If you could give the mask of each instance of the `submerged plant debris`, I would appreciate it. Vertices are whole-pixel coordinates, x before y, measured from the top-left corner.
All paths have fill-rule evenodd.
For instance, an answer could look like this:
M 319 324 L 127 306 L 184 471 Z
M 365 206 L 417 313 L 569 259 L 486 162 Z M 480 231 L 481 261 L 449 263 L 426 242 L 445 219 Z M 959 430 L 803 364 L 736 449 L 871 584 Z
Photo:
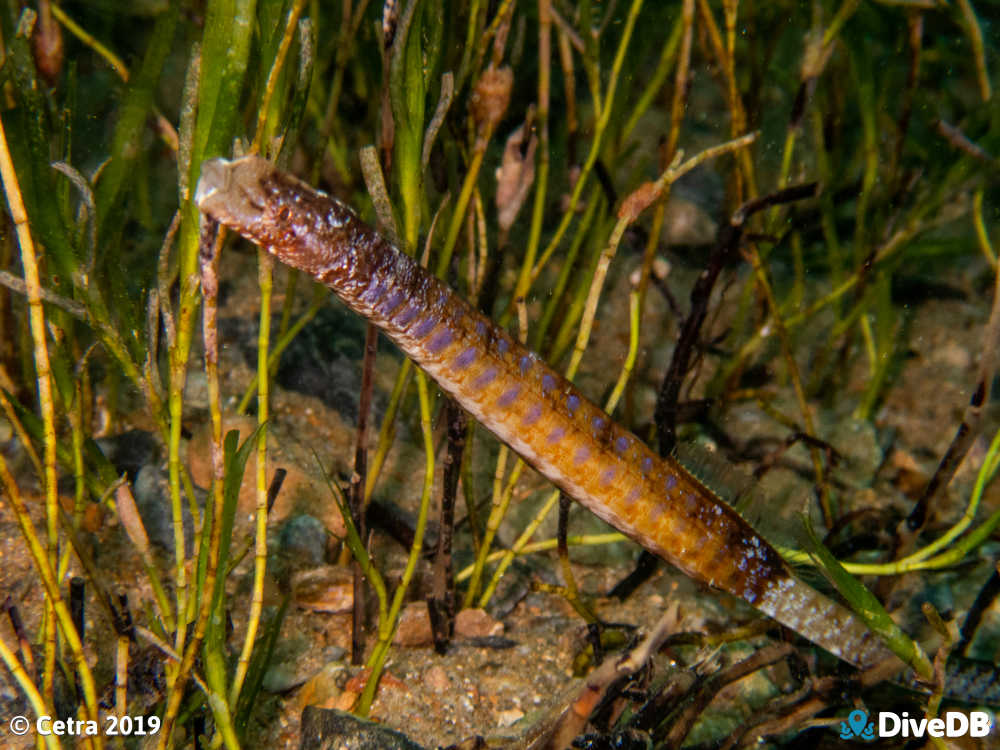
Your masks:
M 1000 498 L 996 490 L 1000 420 L 993 393 L 1000 337 L 998 23 L 987 2 L 924 3 L 505 0 L 66 2 L 0 0 L 0 166 L 5 208 L 0 239 L 0 743 L 12 747 L 325 747 L 702 748 L 843 746 L 851 711 L 931 717 L 986 707 L 1000 648 Z M 312 280 L 201 220 L 193 197 L 204 160 L 258 153 L 345 202 L 664 455 L 671 455 L 758 528 L 809 583 L 855 607 L 926 680 L 919 691 L 876 669 L 859 673 L 736 599 L 684 577 L 574 505 L 456 407 L 389 344 Z M 965 705 L 942 698 L 941 672 L 948 657 L 974 659 Z M 76 721 L 77 734 L 37 734 L 36 716 Z M 663 177 L 692 157 L 700 163 L 677 182 Z M 893 736 L 877 746 L 902 747 L 913 738 Z

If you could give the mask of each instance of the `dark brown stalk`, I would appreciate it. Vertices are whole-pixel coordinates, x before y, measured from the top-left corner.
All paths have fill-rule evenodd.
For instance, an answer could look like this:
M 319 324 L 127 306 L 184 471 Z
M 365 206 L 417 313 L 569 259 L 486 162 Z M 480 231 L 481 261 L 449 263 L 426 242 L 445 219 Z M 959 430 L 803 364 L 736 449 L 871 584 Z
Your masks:
M 978 593 L 964 620 L 960 633 L 960 638 L 954 649 L 955 654 L 966 656 L 970 644 L 982 620 L 984 613 L 990 609 L 1000 594 L 1000 562 L 994 568 L 993 573 Z
M 85 579 L 75 576 L 70 579 L 69 592 L 69 600 L 71 616 L 75 627 L 82 640 L 85 632 Z
M 127 594 L 124 591 L 117 594 L 118 601 L 118 605 L 114 608 L 116 615 L 114 622 L 114 626 L 117 633 L 122 636 L 127 636 L 133 643 L 136 640 L 134 623 L 129 606 Z
M 363 362 L 354 469 L 351 479 L 350 508 L 353 521 L 361 538 L 366 539 L 365 511 L 364 506 L 365 479 L 367 475 L 367 431 L 372 399 L 374 380 L 374 365 L 377 347 L 377 330 L 373 324 L 369 323 L 366 328 L 365 346 Z M 359 665 L 364 662 L 365 602 L 364 578 L 359 561 L 354 560 L 352 564 L 354 576 L 353 584 L 354 602 L 352 617 L 352 664 Z
M 995 167 L 997 163 L 997 158 L 977 144 L 957 126 L 951 124 L 944 120 L 937 120 L 934 125 L 939 134 L 953 147 L 957 150 L 988 166 Z
M 740 727 L 719 750 L 728 750 L 739 743 L 738 747 L 746 747 L 755 746 L 768 737 L 782 734 L 797 729 L 801 730 L 805 722 L 830 707 L 830 701 L 824 697 L 815 696 L 794 706 L 788 711 L 776 717 L 769 716 L 763 717 L 761 721 L 754 722 L 748 727 Z
M 85 604 L 86 584 L 84 579 L 74 575 L 70 580 L 69 587 L 69 603 L 71 618 L 81 641 L 85 641 Z M 74 674 L 74 684 L 77 696 L 82 695 L 81 688 L 78 675 Z
M 3 604 L 3 608 L 6 612 L 11 623 L 11 627 L 18 641 L 21 660 L 26 672 L 33 680 L 36 676 L 33 653 L 31 646 L 31 641 L 24 627 L 23 621 L 18 610 L 11 597 L 7 596 Z
M 712 292 L 721 270 L 737 257 L 745 223 L 753 214 L 772 206 L 804 199 L 815 195 L 816 183 L 794 186 L 745 203 L 733 215 L 728 225 L 723 227 L 715 247 L 711 253 L 706 267 L 692 288 L 690 312 L 685 320 L 669 367 L 660 388 L 654 416 L 661 456 L 669 455 L 675 448 L 679 397 L 684 378 L 688 372 L 707 314 Z
M 601 651 L 600 634 L 600 625 L 596 616 L 579 596 L 579 591 L 571 567 L 568 549 L 568 519 L 572 498 L 562 491 L 559 498 L 559 507 L 557 531 L 557 550 L 564 581 L 566 598 L 580 616 L 592 627 L 589 633 L 594 650 L 594 664 L 600 664 L 603 658 Z
M 464 411 L 452 400 L 448 399 L 445 406 L 445 416 L 448 426 L 448 446 L 445 461 L 438 536 L 433 565 L 432 594 L 428 602 L 435 651 L 440 654 L 444 654 L 454 631 L 455 601 L 454 578 L 452 574 L 452 543 L 454 528 L 454 511 L 469 421 Z
M 268 487 L 267 498 L 267 507 L 268 513 L 270 513 L 277 499 L 284 481 L 287 475 L 287 470 L 283 468 L 277 468 Z
M 610 701 L 614 701 L 620 693 L 619 688 L 648 664 L 653 655 L 659 651 L 671 632 L 677 628 L 678 611 L 676 605 L 668 608 L 643 640 L 627 653 L 614 659 L 607 659 L 590 673 L 580 687 L 573 690 L 567 701 L 561 703 L 550 720 L 542 723 L 542 730 L 532 733 L 531 743 L 522 746 L 533 750 L 552 750 L 569 747 L 571 742 L 582 733 L 589 721 Z M 680 678 L 671 680 L 671 686 L 683 685 L 682 691 L 690 687 L 689 673 L 681 673 Z M 671 690 L 672 695 L 678 694 Z

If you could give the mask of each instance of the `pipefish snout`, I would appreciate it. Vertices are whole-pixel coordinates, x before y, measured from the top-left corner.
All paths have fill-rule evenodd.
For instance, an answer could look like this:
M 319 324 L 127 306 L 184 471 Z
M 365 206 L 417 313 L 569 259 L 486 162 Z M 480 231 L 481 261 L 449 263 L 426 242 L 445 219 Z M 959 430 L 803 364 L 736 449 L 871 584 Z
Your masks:
M 672 458 L 662 459 L 538 357 L 359 219 L 350 208 L 255 156 L 231 161 L 216 159 L 204 163 L 195 199 L 203 213 L 257 243 L 283 262 L 326 284 L 349 308 L 372 321 L 469 413 L 563 491 L 624 534 L 697 580 L 734 595 L 845 661 L 863 668 L 888 659 L 903 664 L 847 609 L 798 579 L 774 548 L 741 517 Z

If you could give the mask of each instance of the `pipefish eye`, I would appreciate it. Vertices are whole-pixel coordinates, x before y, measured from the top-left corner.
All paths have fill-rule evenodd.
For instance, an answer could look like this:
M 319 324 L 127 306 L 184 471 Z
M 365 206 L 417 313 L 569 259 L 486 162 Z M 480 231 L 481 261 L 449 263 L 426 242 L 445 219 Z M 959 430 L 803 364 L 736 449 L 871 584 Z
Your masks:
M 287 206 L 282 206 L 279 210 L 277 216 L 277 221 L 284 222 L 288 221 L 290 213 Z

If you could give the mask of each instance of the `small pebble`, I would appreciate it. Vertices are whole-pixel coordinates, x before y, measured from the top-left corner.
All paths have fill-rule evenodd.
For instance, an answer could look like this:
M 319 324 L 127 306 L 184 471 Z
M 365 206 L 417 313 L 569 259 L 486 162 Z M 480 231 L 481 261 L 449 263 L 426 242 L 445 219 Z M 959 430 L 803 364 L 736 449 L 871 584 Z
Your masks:
M 155 465 L 147 464 L 139 469 L 133 485 L 133 494 L 136 506 L 150 542 L 166 550 L 174 551 L 174 536 L 168 475 Z M 188 554 L 192 553 L 193 526 L 188 509 L 187 502 L 182 502 L 183 523 Z M 198 504 L 204 506 L 205 492 L 196 489 Z
M 932 354 L 932 360 L 960 371 L 966 371 L 971 365 L 971 355 L 968 350 L 960 345 L 956 342 L 950 341 L 939 347 Z
M 183 403 L 185 409 L 207 409 L 209 406 L 209 392 L 207 375 L 200 369 L 192 368 L 187 374 L 185 383 Z
M 295 700 L 299 706 L 314 705 L 329 708 L 333 706 L 342 693 L 342 687 L 346 666 L 338 662 L 332 661 L 325 664 L 310 678 L 304 683 L 296 695 Z
M 284 523 L 278 536 L 279 553 L 285 556 L 294 570 L 321 565 L 326 561 L 327 535 L 326 528 L 320 520 L 305 513 L 293 517 Z
M 314 568 L 298 571 L 291 576 L 291 586 L 295 603 L 299 606 L 318 612 L 333 613 L 349 612 L 353 607 L 353 575 L 349 569 L 341 566 L 325 565 Z
M 434 665 L 427 670 L 424 674 L 424 683 L 427 688 L 436 693 L 443 693 L 448 691 L 451 687 L 451 681 L 446 670 L 441 665 Z
M 302 712 L 300 750 L 327 750 L 334 748 L 349 750 L 377 749 L 384 750 L 424 750 L 421 746 L 410 740 L 403 734 L 376 723 L 360 719 L 346 712 L 312 706 L 307 706 Z
M 498 712 L 497 717 L 497 726 L 500 728 L 506 728 L 512 726 L 524 717 L 524 711 L 514 708 Z
M 504 633 L 504 625 L 481 609 L 466 609 L 459 612 L 456 617 L 455 628 L 455 636 L 461 638 L 479 638 L 500 635 Z
M 397 645 L 411 647 L 426 646 L 432 642 L 432 633 L 427 603 L 422 601 L 409 603 L 402 611 L 394 641 Z

